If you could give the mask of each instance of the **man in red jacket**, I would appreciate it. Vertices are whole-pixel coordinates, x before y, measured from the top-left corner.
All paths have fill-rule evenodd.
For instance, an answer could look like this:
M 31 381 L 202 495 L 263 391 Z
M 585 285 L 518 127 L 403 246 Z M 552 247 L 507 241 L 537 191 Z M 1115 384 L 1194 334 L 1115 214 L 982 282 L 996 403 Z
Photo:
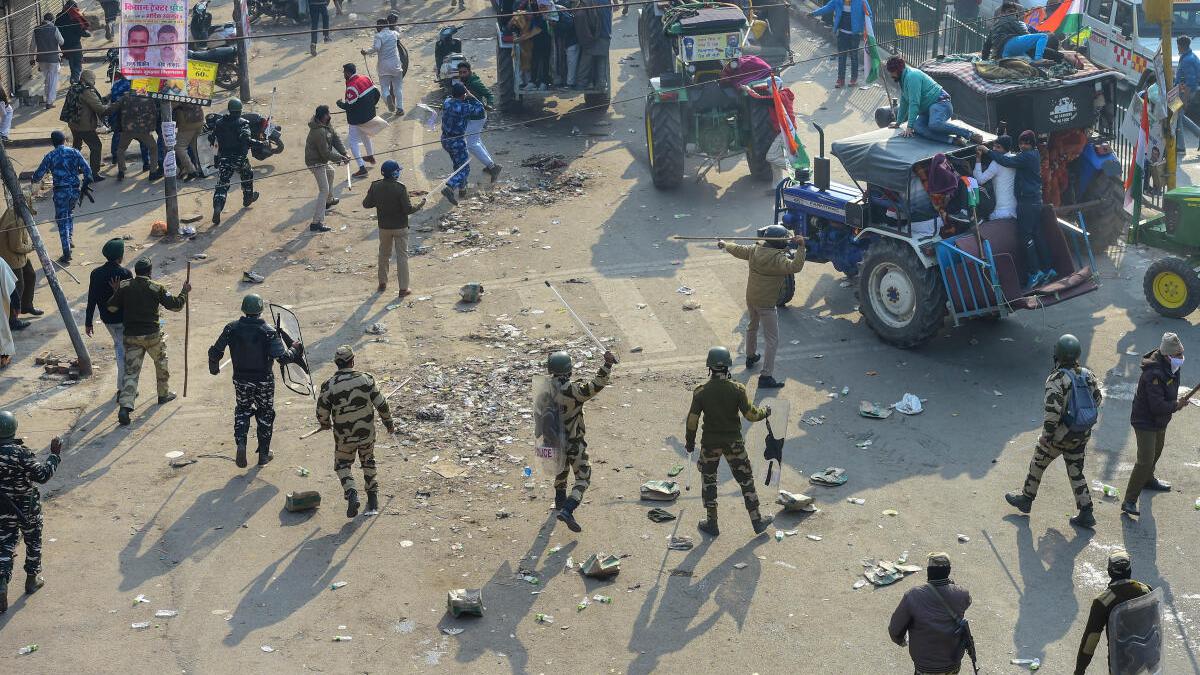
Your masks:
M 375 160 L 370 136 L 362 126 L 376 118 L 376 107 L 380 97 L 379 91 L 369 77 L 357 73 L 355 64 L 349 62 L 343 66 L 343 73 L 346 84 L 345 99 L 336 102 L 337 106 L 345 111 L 349 128 L 347 143 L 360 168 L 353 177 L 365 177 L 369 173 L 363 161 L 375 164 Z M 366 151 L 365 155 L 361 154 L 359 147 L 360 142 Z

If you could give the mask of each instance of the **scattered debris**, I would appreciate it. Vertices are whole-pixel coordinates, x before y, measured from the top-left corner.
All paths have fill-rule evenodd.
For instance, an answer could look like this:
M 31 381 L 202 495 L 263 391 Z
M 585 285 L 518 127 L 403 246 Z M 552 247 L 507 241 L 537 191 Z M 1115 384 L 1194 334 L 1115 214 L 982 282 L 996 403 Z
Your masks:
M 823 537 L 819 535 L 813 534 L 807 534 L 806 537 L 811 540 L 814 541 L 822 541 Z
M 1028 659 L 1020 658 L 1015 658 L 1010 661 L 1011 664 L 1016 665 L 1027 666 L 1031 671 L 1035 671 L 1039 669 L 1041 664 L 1039 658 Z
M 289 512 L 300 512 L 312 510 L 318 508 L 321 502 L 321 498 L 319 492 L 310 490 L 308 491 L 290 492 L 286 494 L 285 503 L 285 509 Z M 306 472 L 299 475 L 303 476 L 307 476 L 307 470 L 303 470 Z
M 822 415 L 812 417 L 802 418 L 802 422 L 810 426 L 816 426 L 823 425 L 826 420 L 826 416 Z
M 848 497 L 846 501 L 852 504 L 861 505 L 865 504 L 866 500 L 863 498 Z
M 783 506 L 785 511 L 792 512 L 814 512 L 817 510 L 812 497 L 799 493 L 791 493 L 780 489 L 776 502 Z
M 957 536 L 958 541 L 961 543 L 967 543 L 970 541 L 970 537 L 964 534 L 959 533 Z
M 810 482 L 814 484 L 835 487 L 845 484 L 848 479 L 845 475 L 845 470 L 837 467 L 829 467 L 821 472 L 815 473 L 810 476 Z
M 899 515 L 898 511 L 894 509 L 886 509 L 881 512 L 882 515 L 894 517 Z
M 134 599 L 133 603 L 134 607 L 135 605 L 145 603 L 149 603 L 150 601 L 144 594 L 140 594 Z
M 669 469 L 667 473 L 669 477 L 673 477 L 677 476 L 682 472 L 684 468 L 684 464 L 677 464 Z
M 673 550 L 682 551 L 691 550 L 694 546 L 694 539 L 690 536 L 682 535 L 669 536 L 668 549 Z
M 899 401 L 893 404 L 894 409 L 906 415 L 915 415 L 923 412 L 923 405 L 921 399 L 915 395 L 910 393 L 905 393 Z
M 687 286 L 680 286 L 676 292 L 680 294 L 687 295 L 692 295 L 695 290 Z
M 920 571 L 920 566 L 881 560 L 863 560 L 864 569 L 863 576 L 871 583 L 876 586 L 883 586 L 890 585 L 907 575 Z
M 689 569 L 679 568 L 674 568 L 670 570 L 670 576 L 675 577 L 687 577 L 689 578 L 693 576 L 693 570 Z
M 385 335 L 388 329 L 386 325 L 381 322 L 376 322 L 367 327 L 364 331 L 365 334 L 376 335 Z
M 859 414 L 864 417 L 875 419 L 888 419 L 894 411 L 879 404 L 868 401 L 860 401 L 859 408 Z
M 263 645 L 259 647 L 261 651 L 267 653 L 271 653 L 275 651 L 275 648 L 269 645 Z
M 425 421 L 443 421 L 446 416 L 446 412 L 444 408 L 436 405 L 431 405 L 419 409 L 416 414 L 417 419 Z
M 560 154 L 538 153 L 524 159 L 521 163 L 521 167 L 533 168 L 545 174 L 549 174 L 560 171 L 569 165 L 564 155 Z
M 663 509 L 656 507 L 647 512 L 647 517 L 652 521 L 656 523 L 668 522 L 677 519 L 675 515 Z
M 535 620 L 537 623 L 550 624 L 554 624 L 554 616 L 542 613 L 535 614 Z
M 39 644 L 31 644 L 19 648 L 18 653 L 20 655 L 24 655 L 29 654 L 35 652 L 39 650 Z
M 174 617 L 178 615 L 178 611 L 175 610 L 165 609 L 156 610 L 155 617 L 160 618 L 170 618 Z
M 332 639 L 332 641 L 337 642 L 345 642 L 352 641 L 352 636 L 344 635 L 335 635 Z
M 734 568 L 739 570 L 744 569 L 747 567 L 747 563 L 741 562 L 737 563 L 736 562 L 733 566 Z
M 131 628 L 138 630 L 145 629 L 150 627 L 150 622 L 146 621 L 142 622 L 137 622 L 131 623 Z
M 442 633 L 449 636 L 455 636 L 463 633 L 466 630 L 462 628 L 450 627 L 444 627 L 440 629 Z
M 348 582 L 344 581 L 337 581 L 330 584 L 330 590 L 336 590 L 348 585 Z
M 620 573 L 620 558 L 614 555 L 607 555 L 603 553 L 597 553 L 591 555 L 580 567 L 580 572 L 585 576 L 593 578 L 604 579 L 610 578 Z
M 652 480 L 642 484 L 640 489 L 641 499 L 657 501 L 672 501 L 679 497 L 680 493 L 678 483 L 673 481 Z
M 483 285 L 477 282 L 470 282 L 461 287 L 459 291 L 459 295 L 464 303 L 472 304 L 480 302 L 481 298 L 484 293 L 484 289 Z
M 682 309 L 686 311 L 693 311 L 701 309 L 701 303 L 695 300 L 689 299 L 682 304 Z
M 243 282 L 259 284 L 265 282 L 265 276 L 250 270 L 243 272 L 242 280 Z
M 461 616 L 465 614 L 472 616 L 484 616 L 484 589 L 455 589 L 446 592 L 446 608 L 452 616 Z

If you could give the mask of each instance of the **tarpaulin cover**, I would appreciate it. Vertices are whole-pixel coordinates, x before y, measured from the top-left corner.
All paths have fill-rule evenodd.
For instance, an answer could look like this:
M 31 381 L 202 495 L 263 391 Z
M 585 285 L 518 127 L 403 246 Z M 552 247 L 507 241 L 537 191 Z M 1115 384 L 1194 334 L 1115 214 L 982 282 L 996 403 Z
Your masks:
M 884 128 L 836 141 L 831 144 L 831 151 L 854 180 L 879 186 L 904 195 L 908 192 L 912 166 L 939 153 L 959 155 L 965 153 L 974 156 L 972 148 L 962 148 L 916 136 L 902 137 L 896 129 Z M 993 140 L 994 136 L 975 129 L 988 141 Z M 955 120 L 955 124 L 969 128 L 965 123 Z

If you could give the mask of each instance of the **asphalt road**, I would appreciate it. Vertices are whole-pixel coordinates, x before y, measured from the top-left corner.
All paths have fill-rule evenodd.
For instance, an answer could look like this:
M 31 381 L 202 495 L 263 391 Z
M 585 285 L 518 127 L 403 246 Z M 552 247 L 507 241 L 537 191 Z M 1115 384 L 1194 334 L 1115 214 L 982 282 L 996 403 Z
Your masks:
M 10 672 L 386 672 L 435 670 L 485 672 L 905 672 L 908 655 L 887 640 L 886 621 L 904 591 L 922 582 L 923 572 L 888 587 L 853 589 L 867 559 L 923 561 L 928 551 L 950 552 L 956 580 L 973 594 L 970 617 L 986 672 L 1016 671 L 1008 659 L 1039 657 L 1046 673 L 1070 672 L 1090 600 L 1105 588 L 1105 556 L 1118 545 L 1131 551 L 1135 577 L 1167 592 L 1167 659 L 1172 672 L 1198 671 L 1193 633 L 1200 597 L 1194 563 L 1199 417 L 1190 407 L 1172 424 L 1159 472 L 1176 490 L 1144 498 L 1140 519 L 1120 518 L 1117 502 L 1097 495 L 1095 532 L 1070 527 L 1073 501 L 1061 463 L 1050 467 L 1031 517 L 1016 516 L 1001 497 L 1020 486 L 1040 428 L 1041 394 L 1055 338 L 1075 333 L 1109 394 L 1087 459 L 1086 476 L 1124 489 L 1134 457 L 1128 414 L 1140 358 L 1168 329 L 1192 340 L 1191 322 L 1162 320 L 1147 308 L 1140 289 L 1149 254 L 1117 246 L 1100 259 L 1101 290 L 1057 307 L 947 329 L 926 348 L 903 352 L 880 343 L 863 323 L 852 288 L 827 266 L 806 266 L 790 308 L 782 312 L 777 410 L 790 409 L 781 488 L 814 495 L 821 511 L 807 517 L 780 516 L 776 525 L 796 536 L 754 538 L 727 468 L 720 469 L 721 537 L 711 541 L 694 530 L 703 511 L 696 484 L 669 506 L 677 521 L 652 524 L 637 487 L 685 461 L 681 438 L 689 390 L 704 377 L 703 356 L 713 343 L 737 350 L 736 378 L 754 384 L 742 368 L 745 265 L 709 245 L 671 242 L 670 234 L 750 233 L 771 219 L 771 199 L 739 162 L 666 194 L 652 188 L 645 159 L 642 112 L 644 73 L 636 66 L 636 20 L 616 20 L 613 73 L 614 111 L 565 115 L 488 135 L 508 180 L 535 185 L 538 177 L 520 161 L 536 153 L 561 153 L 584 181 L 543 206 L 536 198 L 469 201 L 455 213 L 482 235 L 463 244 L 463 231 L 418 233 L 431 252 L 412 260 L 416 300 L 391 310 L 392 293 L 374 294 L 375 232 L 358 182 L 329 220 L 335 231 L 315 238 L 305 233 L 313 190 L 300 156 L 308 111 L 340 95 L 339 64 L 355 60 L 367 37 L 344 35 L 310 59 L 305 38 L 255 40 L 253 68 L 261 111 L 272 83 L 289 150 L 259 169 L 262 201 L 191 240 L 164 243 L 145 237 L 157 211 L 149 205 L 99 212 L 156 195 L 140 181 L 106 182 L 77 222 L 82 251 L 72 269 L 80 277 L 107 237 L 129 233 L 167 284 L 179 287 L 184 261 L 201 252 L 193 272 L 189 397 L 161 408 L 148 401 L 149 374 L 131 428 L 116 427 L 110 347 L 99 337 L 89 343 L 100 367 L 95 379 L 70 388 L 38 377 L 34 353 L 68 346 L 52 313 L 19 336 L 20 359 L 0 382 L 0 407 L 17 409 L 24 436 L 38 449 L 70 425 L 69 448 L 46 499 L 46 589 L 27 599 L 10 590 L 11 609 L 0 621 L 0 669 Z M 297 310 L 320 380 L 338 343 L 355 344 L 361 365 L 389 383 L 418 378 L 394 403 L 407 427 L 403 450 L 381 440 L 382 515 L 346 520 L 325 436 L 297 440 L 313 424 L 311 401 L 279 389 L 274 464 L 240 471 L 231 462 L 232 385 L 205 372 L 205 350 L 250 289 Z M 575 536 L 549 519 L 550 481 L 535 464 L 531 489 L 519 472 L 529 455 L 523 379 L 549 348 L 571 343 L 582 360 L 581 334 L 542 284 L 549 278 L 621 357 L 612 385 L 586 408 L 593 484 L 577 514 L 585 532 Z M 416 68 L 406 81 L 409 114 L 376 141 L 402 162 L 409 187 L 429 189 L 452 168 L 436 143 L 413 104 L 430 91 L 431 30 L 405 32 Z M 869 129 L 882 89 L 832 90 L 833 63 L 818 57 L 786 72 L 802 118 L 824 124 L 831 139 Z M 871 421 L 857 414 L 860 399 L 890 405 L 909 391 L 926 400 L 923 414 Z M 625 555 L 618 578 L 600 583 L 563 570 L 599 551 Z M 445 592 L 454 587 L 483 588 L 483 618 L 454 620 L 445 613 Z M 491 73 L 488 23 L 464 29 L 467 57 Z M 286 492 L 318 488 L 326 503 L 307 517 L 282 511 Z M 763 487 L 762 428 L 747 435 L 764 509 L 771 513 L 776 487 Z M 167 330 L 175 389 L 182 371 L 182 316 L 168 315 Z M 800 59 L 826 53 L 830 46 L 797 23 L 793 40 Z M 448 404 L 452 424 L 421 424 L 413 414 L 435 397 Z M 844 467 L 850 480 L 838 489 L 810 486 L 806 476 L 830 466 Z M 458 287 L 481 281 L 487 292 L 475 312 L 456 305 Z M 181 209 L 207 213 L 207 193 L 184 195 Z M 413 225 L 434 225 L 449 206 L 434 203 Z M 691 551 L 666 550 L 671 533 L 695 537 Z M 170 468 L 163 454 L 177 449 L 199 463 Z M 405 11 L 420 18 L 457 16 L 432 5 Z M 237 283 L 246 268 L 268 277 L 261 287 Z M 72 306 L 82 312 L 84 288 L 69 285 Z M 579 102 L 558 100 L 547 112 L 565 113 Z M 376 321 L 387 324 L 385 337 L 363 334 Z M 17 124 L 48 125 L 56 111 Z M 582 597 L 612 596 L 578 611 Z M 40 651 L 18 657 L 17 648 L 33 643 Z M 360 24 L 373 12 L 354 4 Z

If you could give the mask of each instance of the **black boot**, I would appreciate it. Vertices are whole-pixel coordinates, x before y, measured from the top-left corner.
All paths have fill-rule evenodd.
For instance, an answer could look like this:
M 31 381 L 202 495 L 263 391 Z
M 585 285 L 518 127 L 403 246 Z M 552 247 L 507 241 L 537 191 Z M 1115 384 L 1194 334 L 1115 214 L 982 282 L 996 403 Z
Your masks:
M 379 509 L 378 502 L 378 496 L 377 492 L 367 492 L 367 502 L 365 512 L 366 514 L 371 515 L 378 514 Z
M 259 199 L 260 194 L 257 192 L 252 192 L 243 195 L 243 207 L 248 207 L 257 200 Z
M 762 534 L 770 526 L 774 519 L 773 516 L 759 516 L 761 517 L 752 521 L 752 526 L 756 535 Z
M 165 404 L 178 398 L 175 392 L 168 392 L 167 395 L 158 397 L 158 404 L 161 405 Z
M 561 521 L 572 531 L 577 533 L 581 532 L 582 528 L 574 518 L 572 513 L 580 503 L 572 497 L 565 500 L 562 508 L 558 512 L 557 519 Z
M 258 449 L 258 461 L 257 465 L 261 467 L 266 465 L 273 460 L 273 454 L 267 447 L 260 446 Z
M 719 536 L 717 513 L 716 508 L 711 508 L 707 510 L 707 519 L 698 523 L 698 529 L 703 532 L 713 537 Z
M 7 586 L 7 582 L 3 583 L 0 583 L 0 613 L 5 613 L 8 607 Z
M 1084 528 L 1091 529 L 1095 527 L 1096 521 L 1093 511 L 1093 507 L 1089 506 L 1087 508 L 1080 510 L 1078 514 L 1068 521 L 1073 525 Z
M 123 426 L 127 426 L 131 423 L 130 414 L 132 412 L 132 408 L 126 407 L 120 407 L 118 414 L 118 423 Z
M 1031 510 L 1033 500 L 1022 492 L 1010 492 L 1005 495 L 1005 500 L 1011 505 L 1015 507 L 1022 513 L 1028 514 Z
M 564 507 L 567 497 L 565 489 L 555 489 L 554 507 L 555 511 L 560 510 Z
M 45 582 L 43 578 L 37 575 L 27 575 L 25 586 L 25 594 L 31 594 L 35 593 L 45 585 Z
M 247 446 L 245 441 L 237 443 L 236 458 L 235 463 L 238 468 L 246 468 L 248 464 L 247 457 Z
M 347 518 L 354 518 L 358 513 L 360 503 L 357 492 L 356 490 L 352 489 L 346 493 L 346 497 L 348 504 L 346 514 Z

